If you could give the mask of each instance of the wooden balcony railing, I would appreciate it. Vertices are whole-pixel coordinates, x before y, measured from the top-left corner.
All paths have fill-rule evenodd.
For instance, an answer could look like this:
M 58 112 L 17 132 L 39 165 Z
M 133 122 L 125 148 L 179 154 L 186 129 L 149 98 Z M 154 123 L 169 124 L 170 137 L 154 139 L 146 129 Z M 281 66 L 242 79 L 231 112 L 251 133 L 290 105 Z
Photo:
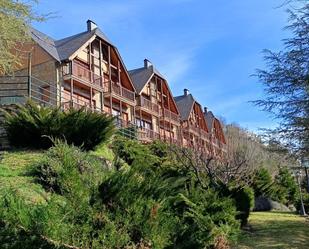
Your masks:
M 189 131 L 195 133 L 196 135 L 200 135 L 201 131 L 201 129 L 200 128 L 195 126 L 196 125 L 189 124 L 188 127 Z
M 102 89 L 105 85 L 106 80 L 104 80 L 104 77 L 96 74 L 92 71 L 84 67 L 73 61 L 72 64 L 72 72 L 69 71 L 67 74 L 70 74 L 74 76 L 79 79 L 86 81 L 88 83 L 93 84 L 96 86 L 102 87 Z
M 138 105 L 147 109 L 150 111 L 157 113 L 159 113 L 159 105 L 154 103 L 142 96 L 141 95 L 138 99 Z
M 112 90 L 111 92 L 124 98 L 134 102 L 135 100 L 135 93 L 132 91 L 131 91 L 116 83 L 112 82 L 111 86 Z M 106 84 L 107 91 L 109 92 L 109 84 Z
M 210 137 L 210 134 L 205 131 L 201 129 L 201 138 L 204 140 L 209 141 Z
M 144 141 L 151 141 L 159 139 L 160 137 L 159 133 L 156 132 L 150 129 L 144 128 L 139 128 L 138 131 L 138 136 L 139 140 Z
M 169 119 L 174 121 L 179 122 L 179 115 L 170 111 L 170 110 L 164 108 L 163 110 L 164 118 L 165 119 Z

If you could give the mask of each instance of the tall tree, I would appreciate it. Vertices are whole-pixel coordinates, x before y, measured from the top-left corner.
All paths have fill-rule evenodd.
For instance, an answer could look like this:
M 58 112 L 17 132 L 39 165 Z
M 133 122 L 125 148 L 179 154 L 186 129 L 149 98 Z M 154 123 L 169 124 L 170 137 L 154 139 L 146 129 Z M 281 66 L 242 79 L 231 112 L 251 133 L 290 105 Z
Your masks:
M 302 7 L 292 11 L 288 10 L 290 16 L 287 28 L 292 34 L 290 38 L 283 40 L 284 47 L 282 51 L 276 52 L 268 50 L 264 51 L 267 69 L 263 70 L 257 70 L 257 76 L 264 86 L 265 98 L 254 102 L 261 108 L 273 114 L 279 121 L 279 127 L 271 132 L 277 135 L 293 149 L 302 154 L 309 154 L 309 62 L 309 3 L 304 2 Z M 296 1 L 299 3 L 303 1 Z
M 45 20 L 45 16 L 40 15 L 35 12 L 33 6 L 39 1 L 35 0 L 26 1 L 12 0 L 0 0 L 0 73 L 9 73 L 13 70 L 15 65 L 18 65 L 20 58 L 20 53 L 18 53 L 21 44 L 26 42 L 30 40 L 29 33 L 29 25 L 34 21 L 41 21 Z

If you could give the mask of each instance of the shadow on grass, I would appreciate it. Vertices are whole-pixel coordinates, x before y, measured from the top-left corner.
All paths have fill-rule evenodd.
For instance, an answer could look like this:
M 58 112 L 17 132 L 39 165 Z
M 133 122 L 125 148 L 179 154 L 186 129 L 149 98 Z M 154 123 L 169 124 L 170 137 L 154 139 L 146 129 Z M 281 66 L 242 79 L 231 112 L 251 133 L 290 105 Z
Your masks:
M 240 239 L 239 246 L 234 247 L 236 248 L 245 249 L 243 248 L 262 249 L 304 249 L 309 248 L 308 233 L 309 235 L 309 225 L 304 218 L 291 214 L 284 212 L 275 212 L 271 213 L 258 213 L 253 217 L 252 226 L 252 231 L 248 232 L 244 231 Z
M 27 233 L 27 232 L 20 230 L 13 229 L 5 225 L 3 224 L 5 223 L 0 222 L 0 249 L 54 249 L 65 249 L 60 247 L 56 247 L 53 245 L 44 240 L 40 237 L 36 235 Z

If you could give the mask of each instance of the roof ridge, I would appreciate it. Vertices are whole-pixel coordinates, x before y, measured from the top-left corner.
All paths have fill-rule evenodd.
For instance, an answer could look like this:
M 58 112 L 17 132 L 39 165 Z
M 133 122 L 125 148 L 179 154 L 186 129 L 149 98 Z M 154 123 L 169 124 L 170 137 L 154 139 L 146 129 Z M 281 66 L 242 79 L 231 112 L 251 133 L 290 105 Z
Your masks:
M 88 33 L 90 31 L 85 31 L 83 32 L 77 33 L 77 34 L 66 37 L 56 40 L 55 41 L 56 44 L 57 42 L 56 46 L 61 46 L 72 39 L 78 37 L 76 36 L 80 36 L 80 35 Z
M 43 37 L 41 37 L 44 36 L 50 40 L 52 40 L 54 42 L 56 41 L 51 37 L 44 33 L 32 27 L 30 27 L 30 33 L 36 37 L 36 38 L 45 42 L 46 42 L 50 43 L 48 44 L 55 45 L 51 43 L 46 39 L 43 39 Z M 43 35 L 41 36 L 40 36 L 35 33 L 39 33 L 41 35 Z

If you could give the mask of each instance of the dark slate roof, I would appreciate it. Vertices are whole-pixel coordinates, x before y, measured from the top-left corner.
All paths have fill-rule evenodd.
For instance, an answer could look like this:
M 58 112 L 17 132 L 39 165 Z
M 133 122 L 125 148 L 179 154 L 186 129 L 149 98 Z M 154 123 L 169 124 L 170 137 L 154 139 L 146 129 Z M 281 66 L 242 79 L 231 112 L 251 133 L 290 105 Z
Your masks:
M 96 35 L 111 45 L 112 44 L 107 37 L 99 28 L 89 31 L 82 32 L 75 35 L 58 40 L 55 40 L 52 38 L 33 28 L 30 29 L 32 38 L 47 52 L 55 59 L 58 61 L 62 61 L 67 59 L 83 45 L 94 35 Z
M 138 93 L 140 93 L 144 87 L 148 82 L 154 73 L 155 74 L 156 74 L 163 79 L 165 79 L 163 75 L 152 65 L 151 66 L 145 67 L 140 68 L 132 70 L 129 71 L 129 74 Z
M 183 95 L 174 97 L 174 99 L 178 108 L 180 115 L 181 121 L 183 121 L 188 119 L 193 106 L 195 101 L 191 93 L 187 95 Z
M 39 31 L 33 28 L 30 28 L 30 34 L 33 40 L 49 54 L 55 59 L 60 62 L 60 58 L 55 44 L 55 40 Z
M 55 42 L 61 61 L 67 59 L 83 45 L 93 36 L 95 32 L 94 31 L 88 32 L 87 31 L 75 35 L 73 36 L 62 39 Z
M 208 113 L 204 113 L 205 118 L 207 123 L 207 126 L 210 132 L 212 130 L 213 124 L 215 118 L 214 114 L 210 111 L 206 112 Z
M 136 89 L 139 94 L 152 76 L 154 74 L 153 67 L 154 66 L 149 66 L 151 67 L 145 67 L 132 70 L 129 71 L 129 74 Z

